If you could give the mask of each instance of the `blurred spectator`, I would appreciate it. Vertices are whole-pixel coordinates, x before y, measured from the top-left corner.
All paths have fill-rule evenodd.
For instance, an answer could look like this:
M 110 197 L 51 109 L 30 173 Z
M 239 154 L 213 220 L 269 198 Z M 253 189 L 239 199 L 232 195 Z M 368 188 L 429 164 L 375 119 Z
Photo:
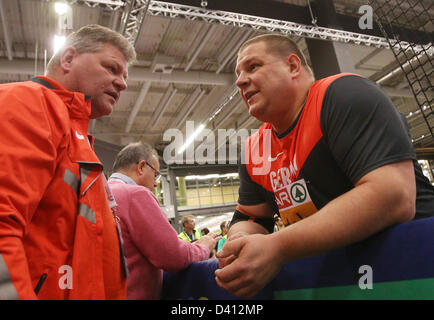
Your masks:
M 223 221 L 220 225 L 221 233 L 222 238 L 219 241 L 217 245 L 217 251 L 221 250 L 221 249 L 226 241 L 227 239 L 227 228 L 228 224 L 227 221 Z
M 119 217 L 130 276 L 127 281 L 127 299 L 159 299 L 161 291 L 163 270 L 172 272 L 180 270 L 197 261 L 208 259 L 219 238 L 215 234 L 211 233 L 201 238 L 194 244 L 179 240 L 175 231 L 168 221 L 152 191 L 157 184 L 159 176 L 159 164 L 156 152 L 148 145 L 140 142 L 130 144 L 121 150 L 116 158 L 112 174 L 109 180 L 109 185 L 119 206 Z
M 281 230 L 285 227 L 283 223 L 283 222 L 280 217 L 276 216 L 275 217 L 274 222 L 275 220 L 274 232 L 280 231 Z
M 181 221 L 182 226 L 183 224 L 184 231 L 178 234 L 178 238 L 185 241 L 189 242 L 193 242 L 201 238 L 202 235 L 200 231 L 195 229 L 195 223 L 194 216 L 190 215 L 186 216 L 184 216 Z

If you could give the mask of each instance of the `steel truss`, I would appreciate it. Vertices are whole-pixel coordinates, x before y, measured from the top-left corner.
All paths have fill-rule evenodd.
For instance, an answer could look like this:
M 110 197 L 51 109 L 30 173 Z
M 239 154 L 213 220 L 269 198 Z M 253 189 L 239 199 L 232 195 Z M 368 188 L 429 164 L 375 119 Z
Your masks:
M 66 0 L 70 4 L 79 4 L 86 5 L 90 7 L 102 7 L 114 11 L 119 10 L 123 10 L 123 14 L 120 28 L 121 33 L 127 38 L 130 43 L 134 45 L 137 39 L 138 35 L 149 5 L 152 0 Z
M 123 23 L 121 31 L 130 43 L 134 45 L 137 40 L 139 32 L 151 1 L 152 0 L 126 0 L 126 7 L 129 10 L 125 10 L 123 15 L 122 22 Z
M 258 30 L 263 30 L 304 37 L 315 38 L 325 40 L 337 41 L 360 44 L 369 46 L 384 47 L 389 48 L 386 38 L 377 37 L 361 34 L 353 33 L 341 30 L 312 26 L 304 25 L 291 22 L 259 17 L 236 13 L 221 11 L 212 11 L 201 8 L 175 4 L 158 1 L 152 1 L 148 11 L 151 15 L 160 15 L 167 16 L 172 18 L 179 17 L 191 20 L 201 20 L 210 23 L 217 23 L 239 27 L 249 27 Z
M 103 5 L 112 10 L 116 10 L 123 8 L 126 19 L 124 33 L 133 44 L 135 42 L 139 31 L 146 13 L 155 16 L 163 16 L 173 18 L 183 18 L 189 20 L 193 20 L 204 21 L 210 23 L 219 23 L 225 25 L 231 25 L 237 27 L 248 27 L 257 30 L 262 30 L 303 37 L 325 40 L 342 42 L 388 49 L 397 45 L 397 41 L 389 43 L 385 38 L 350 32 L 342 30 L 299 24 L 291 22 L 247 15 L 237 13 L 213 10 L 159 1 L 143 0 L 67 0 L 71 3 L 82 3 L 94 7 L 99 5 Z M 423 50 L 424 46 L 413 46 L 417 52 Z M 411 46 L 408 43 L 400 42 L 400 47 Z
M 117 10 L 126 6 L 126 1 L 120 0 L 66 0 L 67 3 L 72 4 L 81 4 L 86 5 L 90 7 L 95 7 L 102 6 L 107 8 L 108 9 L 113 10 Z

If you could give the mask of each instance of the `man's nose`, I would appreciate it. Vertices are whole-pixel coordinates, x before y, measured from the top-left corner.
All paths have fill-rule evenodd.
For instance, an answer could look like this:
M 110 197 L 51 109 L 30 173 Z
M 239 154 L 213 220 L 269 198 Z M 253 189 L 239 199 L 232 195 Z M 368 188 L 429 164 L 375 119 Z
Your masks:
M 236 80 L 236 85 L 241 89 L 243 87 L 248 84 L 248 77 L 246 77 L 244 72 L 241 72 L 238 76 Z
M 122 91 L 126 89 L 127 87 L 127 82 L 125 78 L 121 77 L 117 77 L 114 82 L 119 91 Z

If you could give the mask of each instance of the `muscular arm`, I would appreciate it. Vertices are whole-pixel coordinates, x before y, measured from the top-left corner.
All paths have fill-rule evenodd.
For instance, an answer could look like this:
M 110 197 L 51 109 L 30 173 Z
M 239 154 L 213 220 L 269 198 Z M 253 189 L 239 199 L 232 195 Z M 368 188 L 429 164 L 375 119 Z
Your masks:
M 332 201 L 316 214 L 284 229 L 281 233 L 269 236 L 281 244 L 280 251 L 285 253 L 284 260 L 291 260 L 327 251 L 362 240 L 379 231 L 394 224 L 409 221 L 415 216 L 415 193 L 414 172 L 411 160 L 387 165 L 371 172 L 364 176 L 357 184 L 355 188 Z
M 411 220 L 415 212 L 415 197 L 416 191 L 414 173 L 412 161 L 408 160 L 384 166 L 372 171 L 361 178 L 353 189 L 332 201 L 315 214 L 294 224 L 276 233 L 268 235 L 253 235 L 237 239 L 227 243 L 220 254 L 222 258 L 229 254 L 237 256 L 234 262 L 221 269 L 216 271 L 216 280 L 219 285 L 237 296 L 251 297 L 261 290 L 280 270 L 283 264 L 289 261 L 321 253 L 362 240 L 379 231 L 394 224 Z

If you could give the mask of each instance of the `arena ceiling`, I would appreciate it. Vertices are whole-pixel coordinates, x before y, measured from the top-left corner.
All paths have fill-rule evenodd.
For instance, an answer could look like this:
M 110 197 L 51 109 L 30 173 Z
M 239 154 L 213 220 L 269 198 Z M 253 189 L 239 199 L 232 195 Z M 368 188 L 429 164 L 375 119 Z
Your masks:
M 61 20 L 54 10 L 54 0 L 0 0 L 0 83 L 29 80 L 33 75 L 43 73 L 47 61 L 53 53 L 53 38 L 55 34 L 66 34 L 88 24 L 95 23 L 107 26 L 126 35 L 135 46 L 138 56 L 137 62 L 132 65 L 129 72 L 128 88 L 122 95 L 120 101 L 111 115 L 91 121 L 89 130 L 98 140 L 120 147 L 130 142 L 140 140 L 150 143 L 162 153 L 169 141 L 164 141 L 164 134 L 169 129 L 186 130 L 186 121 L 193 121 L 195 129 L 202 123 L 216 135 L 218 129 L 256 129 L 261 123 L 249 116 L 234 85 L 234 69 L 237 49 L 243 41 L 256 35 L 268 32 L 289 32 L 309 57 L 305 39 L 309 37 L 346 42 L 357 73 L 362 75 L 381 85 L 400 111 L 406 116 L 410 125 L 412 138 L 416 147 L 434 147 L 434 141 L 404 73 L 381 34 L 363 36 L 355 24 L 360 17 L 359 8 L 368 2 L 363 0 L 333 0 L 335 13 L 343 24 L 335 29 L 322 30 L 323 16 L 313 25 L 312 20 L 315 16 L 315 1 L 299 0 L 229 0 L 152 1 L 144 0 L 68 0 L 72 10 Z M 434 8 L 431 0 L 421 0 L 414 8 L 415 12 L 423 12 L 427 18 L 423 26 L 411 24 L 412 18 L 397 22 L 404 28 L 418 30 L 432 35 Z M 430 97 L 432 103 L 433 94 L 431 89 Z M 221 147 L 216 142 L 215 149 Z M 427 71 L 432 75 L 432 68 Z M 434 120 L 431 116 L 431 127 Z

